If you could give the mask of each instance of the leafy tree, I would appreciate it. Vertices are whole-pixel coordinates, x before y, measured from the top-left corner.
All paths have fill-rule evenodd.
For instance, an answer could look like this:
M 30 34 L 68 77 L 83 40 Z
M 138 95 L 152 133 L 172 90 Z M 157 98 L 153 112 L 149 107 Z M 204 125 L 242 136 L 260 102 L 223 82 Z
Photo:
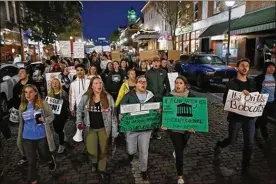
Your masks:
M 120 35 L 120 31 L 118 30 L 116 30 L 112 32 L 110 36 L 110 42 L 114 42 L 112 41 L 117 42 L 119 39 Z

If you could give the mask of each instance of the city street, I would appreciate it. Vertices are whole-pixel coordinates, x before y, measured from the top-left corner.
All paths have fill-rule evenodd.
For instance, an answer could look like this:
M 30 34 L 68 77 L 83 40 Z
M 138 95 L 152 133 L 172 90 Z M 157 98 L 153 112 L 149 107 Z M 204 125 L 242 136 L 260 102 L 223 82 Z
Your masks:
M 224 138 L 227 134 L 227 127 L 226 114 L 221 103 L 222 99 L 222 93 L 211 93 L 215 87 L 206 90 L 202 90 L 198 88 L 192 87 L 191 91 L 196 95 L 202 97 L 207 97 L 209 101 L 209 134 L 196 133 L 192 136 L 184 154 L 184 174 L 188 184 L 199 184 L 203 183 L 210 184 L 215 183 L 220 184 L 227 183 L 231 183 L 235 184 L 240 183 L 252 184 L 256 183 L 271 184 L 276 184 L 276 147 L 275 145 L 276 139 L 275 135 L 276 129 L 273 124 L 269 124 L 269 131 L 272 136 L 274 145 L 271 149 L 267 148 L 260 149 L 257 145 L 254 145 L 251 170 L 253 175 L 246 178 L 240 177 L 240 169 L 242 153 L 242 137 L 241 132 L 236 144 L 225 149 L 218 159 L 214 159 L 213 148 L 217 140 Z M 137 159 L 133 161 L 132 165 L 128 162 L 123 139 L 122 138 L 113 159 L 111 157 L 111 148 L 108 161 L 108 171 L 111 175 L 111 184 L 141 184 L 145 183 L 154 184 L 172 184 L 176 183 L 176 172 L 174 164 L 173 151 L 171 142 L 166 133 L 162 133 L 163 137 L 162 140 L 152 140 L 150 145 L 148 169 L 150 178 L 148 182 L 143 182 L 140 176 L 139 168 Z M 55 183 L 56 184 L 98 184 L 98 176 L 92 173 L 87 157 L 83 151 L 83 144 L 70 142 L 67 155 L 56 155 L 57 163 L 57 168 L 55 172 L 50 173 L 47 166 L 39 166 L 40 183 L 47 184 Z M 17 125 L 12 127 L 12 138 L 8 140 L 3 140 L 3 144 L 4 150 L 1 154 L 1 160 L 0 167 L 4 169 L 4 175 L 0 183 L 11 184 L 21 184 L 26 183 L 27 170 L 27 166 L 17 166 L 20 156 L 16 144 Z M 68 120 L 66 131 L 69 132 L 71 140 L 74 133 L 74 123 Z

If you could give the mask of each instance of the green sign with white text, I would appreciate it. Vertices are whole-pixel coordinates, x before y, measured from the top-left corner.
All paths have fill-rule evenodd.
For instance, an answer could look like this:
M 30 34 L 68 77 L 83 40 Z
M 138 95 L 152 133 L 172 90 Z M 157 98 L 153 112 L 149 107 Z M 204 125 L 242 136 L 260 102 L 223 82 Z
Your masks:
M 153 111 L 148 111 L 150 112 L 146 114 L 136 115 L 124 114 L 120 122 L 120 132 L 131 132 L 135 131 L 148 130 L 161 127 L 161 116 L 160 112 L 152 110 Z
M 192 128 L 197 132 L 208 132 L 208 114 L 207 99 L 205 98 L 201 98 L 181 97 L 164 97 L 163 100 L 162 123 L 163 126 L 169 129 L 174 130 L 188 130 Z

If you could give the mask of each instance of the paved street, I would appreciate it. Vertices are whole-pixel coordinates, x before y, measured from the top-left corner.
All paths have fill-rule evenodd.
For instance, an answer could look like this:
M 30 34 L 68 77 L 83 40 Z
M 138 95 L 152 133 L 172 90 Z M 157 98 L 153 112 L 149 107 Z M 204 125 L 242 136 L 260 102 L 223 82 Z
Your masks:
M 236 144 L 224 150 L 219 159 L 215 159 L 213 155 L 213 148 L 217 140 L 221 139 L 227 135 L 227 126 L 226 115 L 221 104 L 222 93 L 210 93 L 218 87 L 214 87 L 204 90 L 192 87 L 192 91 L 198 96 L 208 97 L 209 103 L 209 134 L 196 133 L 190 140 L 189 144 L 184 153 L 184 172 L 188 184 L 211 184 L 215 183 L 220 184 L 228 183 L 235 184 L 241 183 L 250 184 L 276 184 L 276 147 L 275 145 L 276 139 L 275 135 L 276 129 L 275 125 L 269 124 L 269 131 L 272 136 L 274 145 L 271 149 L 261 149 L 254 144 L 254 154 L 252 162 L 252 171 L 255 175 L 244 179 L 240 175 L 240 163 L 242 155 L 242 138 L 241 133 Z M 150 145 L 148 170 L 150 178 L 148 182 L 142 182 L 139 174 L 137 158 L 132 164 L 128 163 L 125 148 L 125 144 L 122 138 L 114 158 L 109 157 L 108 162 L 108 171 L 111 175 L 111 184 L 141 184 L 145 183 L 154 184 L 172 184 L 176 183 L 176 172 L 174 164 L 173 151 L 171 142 L 166 133 L 163 133 L 163 140 L 152 140 Z M 68 151 L 67 155 L 56 155 L 58 165 L 57 169 L 54 173 L 50 173 L 47 166 L 40 166 L 39 169 L 41 183 L 46 184 L 98 184 L 98 176 L 92 173 L 87 157 L 83 152 L 83 144 L 71 143 L 68 147 Z M 16 165 L 19 160 L 19 153 L 16 144 L 16 137 L 17 129 L 14 125 L 12 128 L 13 137 L 8 140 L 3 140 L 4 153 L 1 153 L 1 160 L 0 167 L 4 167 L 4 175 L 3 179 L 0 183 L 13 184 L 26 184 L 27 166 L 18 166 Z M 71 139 L 75 132 L 73 122 L 69 121 L 66 127 Z M 215 91 L 223 92 L 223 88 Z

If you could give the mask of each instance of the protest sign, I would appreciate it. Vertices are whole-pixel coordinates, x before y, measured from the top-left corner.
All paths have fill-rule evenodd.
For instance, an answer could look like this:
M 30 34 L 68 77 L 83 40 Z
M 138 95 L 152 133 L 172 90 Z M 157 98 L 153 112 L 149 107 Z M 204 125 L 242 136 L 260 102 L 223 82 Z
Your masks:
M 62 57 L 71 57 L 71 45 L 70 41 L 59 41 L 60 51 L 61 58 Z
M 111 54 L 112 61 L 120 61 L 121 59 L 120 52 L 118 51 L 112 51 Z
M 103 50 L 103 46 L 96 46 L 93 48 L 97 53 L 101 53 Z
M 207 99 L 205 98 L 201 98 L 179 97 L 165 97 L 163 98 L 162 125 L 165 127 L 172 130 L 188 130 L 192 128 L 197 132 L 208 132 L 208 116 Z
M 137 114 L 139 115 L 134 115 L 134 113 L 130 114 L 124 114 L 120 122 L 120 132 L 130 132 L 144 130 L 148 130 L 156 128 L 159 128 L 161 125 L 161 114 L 157 111 L 148 111 L 147 113 Z M 139 111 L 142 112 L 146 112 L 144 111 Z
M 73 54 L 74 58 L 85 58 L 84 51 L 85 50 L 84 47 L 84 43 L 74 42 L 73 45 Z
M 140 104 L 128 104 L 124 105 L 120 105 L 120 113 L 122 114 L 127 113 L 136 112 L 140 111 L 141 107 L 140 109 Z
M 52 79 L 56 78 L 60 80 L 61 82 L 61 72 L 58 72 L 54 73 L 46 73 L 46 78 L 47 90 L 50 90 L 51 87 L 51 83 Z
M 170 87 L 171 91 L 173 91 L 175 87 L 175 81 L 178 76 L 179 76 L 178 72 L 172 72 L 167 74 L 168 76 Z
M 180 60 L 180 51 L 176 50 L 169 50 L 168 53 L 168 60 L 172 60 L 177 61 L 175 60 Z
M 110 46 L 103 46 L 102 48 L 103 52 L 110 52 L 111 50 Z
M 158 55 L 158 50 L 145 50 L 140 52 L 140 56 L 139 56 L 141 61 L 146 60 L 152 60 L 154 56 Z
M 257 117 L 262 116 L 262 114 L 268 99 L 269 94 L 259 94 L 259 92 L 250 93 L 247 97 L 244 93 L 232 90 L 229 90 L 228 92 L 224 110 L 227 111 L 239 114 L 244 116 L 251 117 Z
M 58 116 L 61 112 L 61 109 L 63 104 L 63 100 L 50 97 L 46 96 L 45 101 L 51 106 L 52 110 L 52 111 L 54 114 L 58 114 Z

